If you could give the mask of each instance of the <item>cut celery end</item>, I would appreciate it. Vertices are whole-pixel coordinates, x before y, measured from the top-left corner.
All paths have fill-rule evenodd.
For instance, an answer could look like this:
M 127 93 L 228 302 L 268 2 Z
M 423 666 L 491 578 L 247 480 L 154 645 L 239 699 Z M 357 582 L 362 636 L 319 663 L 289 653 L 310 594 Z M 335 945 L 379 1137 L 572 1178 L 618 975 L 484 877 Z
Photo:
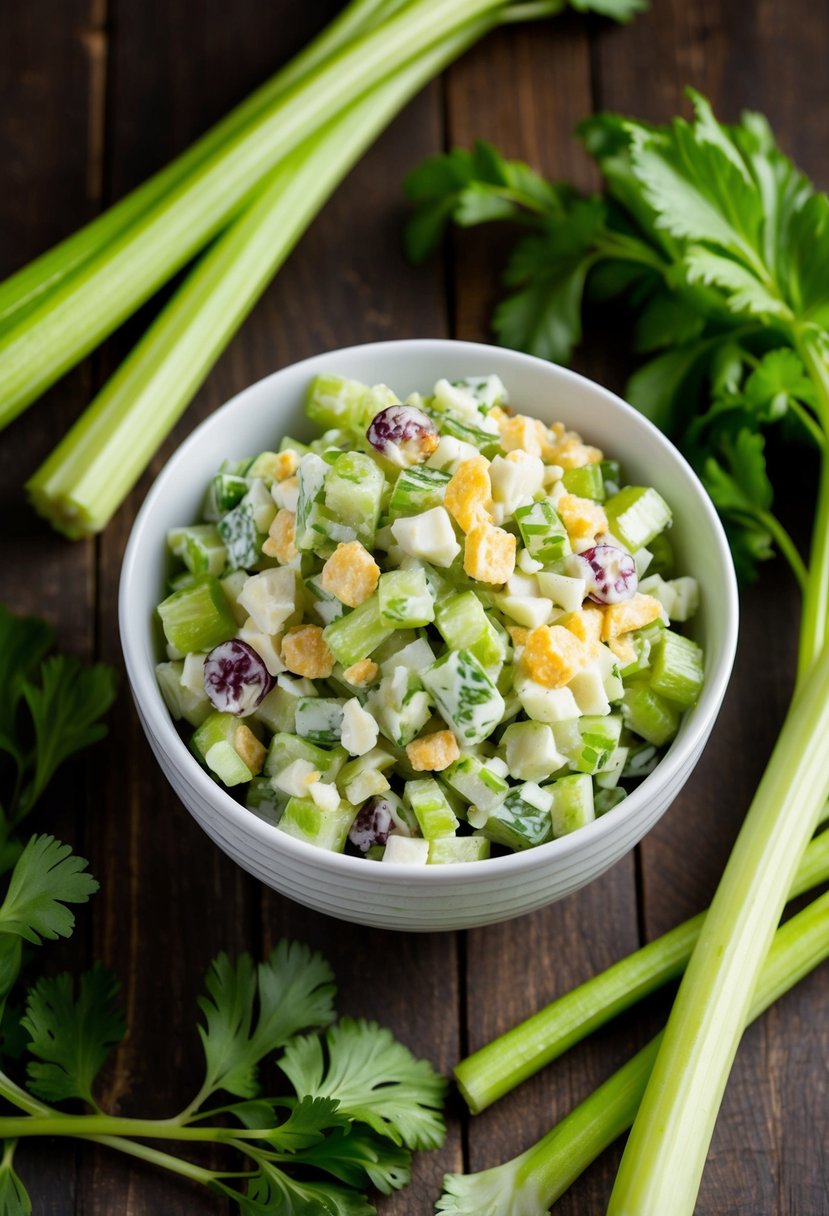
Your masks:
M 443 774 L 444 781 L 469 803 L 485 812 L 492 811 L 503 799 L 509 789 L 508 782 L 497 772 L 476 756 L 463 754 Z
M 593 783 L 590 776 L 579 773 L 562 777 L 546 788 L 552 795 L 553 803 L 551 813 L 553 834 L 556 839 L 579 829 L 595 818 Z
M 562 476 L 562 482 L 566 490 L 570 493 L 583 498 L 587 498 L 599 502 L 604 502 L 606 497 L 604 477 L 600 463 L 591 463 L 577 468 L 566 469 Z
M 325 642 L 337 661 L 346 668 L 367 657 L 387 638 L 394 632 L 394 626 L 384 624 L 380 615 L 379 598 L 376 594 L 368 600 L 326 627 L 324 634 Z
M 480 641 L 487 629 L 487 618 L 482 604 L 474 591 L 468 591 L 450 597 L 438 603 L 436 611 L 436 622 L 437 628 L 449 647 L 454 650 L 470 648 Z
M 270 731 L 274 733 L 283 732 L 293 733 L 295 728 L 295 715 L 298 698 L 276 684 L 254 711 L 253 718 L 261 723 Z
M 249 782 L 254 775 L 230 743 L 219 741 L 209 748 L 204 757 L 204 761 L 208 769 L 216 775 L 226 787 L 230 787 Z
M 225 546 L 214 524 L 203 524 L 169 530 L 167 537 L 167 544 L 172 554 L 180 559 L 191 573 L 198 575 L 205 574 L 219 576 L 224 570 L 227 559 Z
M 316 375 L 310 384 L 306 401 L 306 413 L 310 420 L 324 429 L 336 427 L 355 428 L 365 423 L 361 413 L 361 407 L 369 388 L 366 384 L 335 375 Z
M 531 782 L 510 791 L 506 797 L 489 815 L 482 829 L 485 836 L 494 842 L 518 851 L 537 846 L 551 839 L 553 834 L 551 814 L 552 800 L 550 793 Z
M 584 715 L 574 722 L 574 741 L 570 744 L 563 744 L 561 749 L 565 754 L 571 767 L 580 773 L 587 774 L 599 773 L 608 766 L 619 743 L 622 726 L 622 718 L 618 714 L 598 715 Z
M 323 811 L 313 800 L 293 797 L 288 800 L 278 825 L 279 829 L 289 835 L 329 851 L 343 852 L 349 832 L 357 813 L 357 808 L 341 804 L 336 811 Z
M 212 707 L 205 693 L 200 694 L 182 685 L 181 681 L 183 666 L 181 661 L 159 663 L 156 668 L 156 675 L 163 698 L 172 717 L 177 720 L 183 719 L 193 726 L 197 727 L 212 713 Z
M 435 605 L 423 568 L 414 567 L 407 569 L 391 570 L 381 575 L 378 587 L 378 599 L 381 624 L 397 628 L 415 628 L 425 626 L 435 620 Z
M 389 514 L 392 519 L 402 516 L 415 515 L 442 505 L 444 500 L 445 490 L 450 478 L 448 473 L 422 465 L 417 465 L 400 471 L 389 502 Z
M 406 781 L 404 788 L 404 797 L 415 814 L 422 836 L 429 840 L 453 835 L 459 826 L 459 822 L 441 788 L 433 777 Z
M 651 661 L 650 686 L 655 693 L 684 709 L 696 704 L 702 688 L 704 675 L 702 650 L 695 642 L 670 630 L 665 630 L 653 648 Z
M 354 529 L 357 538 L 369 548 L 373 546 L 385 483 L 382 472 L 371 457 L 360 452 L 346 451 L 337 457 L 325 481 L 324 501 L 326 509 L 341 523 Z
M 491 850 L 490 841 L 482 835 L 472 835 L 463 837 L 451 836 L 431 840 L 429 844 L 428 864 L 452 864 L 473 862 L 489 859 Z
M 190 586 L 167 597 L 157 608 L 167 642 L 182 654 L 212 650 L 216 645 L 235 636 L 237 626 L 219 582 L 214 576 L 206 576 Z
M 622 711 L 625 724 L 629 729 L 656 747 L 663 746 L 672 740 L 678 731 L 680 718 L 678 709 L 648 686 L 637 684 L 626 688 L 622 703 Z
M 605 509 L 612 534 L 632 551 L 651 544 L 655 537 L 671 524 L 672 512 L 660 494 L 653 487 L 627 486 L 605 502 Z
M 543 500 L 516 509 L 514 515 L 525 546 L 531 557 L 545 566 L 562 558 L 571 552 L 569 537 L 564 525 L 549 500 Z

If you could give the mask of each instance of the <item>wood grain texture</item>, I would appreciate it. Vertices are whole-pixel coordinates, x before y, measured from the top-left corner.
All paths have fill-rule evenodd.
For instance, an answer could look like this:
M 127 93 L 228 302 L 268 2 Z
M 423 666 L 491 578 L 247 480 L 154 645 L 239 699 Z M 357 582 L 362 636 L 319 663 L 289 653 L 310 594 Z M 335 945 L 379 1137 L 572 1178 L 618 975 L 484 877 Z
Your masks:
M 56 624 L 64 647 L 119 663 L 115 602 L 121 555 L 136 510 L 164 459 L 201 418 L 246 384 L 305 355 L 359 341 L 434 334 L 485 340 L 509 238 L 499 233 L 453 235 L 444 258 L 413 271 L 399 252 L 404 172 L 443 147 L 484 138 L 552 175 L 591 187 L 596 179 L 570 132 L 596 106 L 661 120 L 681 109 L 684 82 L 703 89 L 727 118 L 746 105 L 765 110 L 786 146 L 821 185 L 829 179 L 824 155 L 829 17 L 825 3 L 711 0 L 654 0 L 652 11 L 624 30 L 576 17 L 492 35 L 408 108 L 336 193 L 230 347 L 146 476 L 98 544 L 68 545 L 32 518 L 19 487 L 147 323 L 156 301 L 2 436 L 0 443 L 0 596 L 18 611 L 39 610 Z M 49 947 L 50 966 L 77 968 L 101 956 L 121 974 L 132 1033 L 105 1078 L 105 1100 L 122 1113 L 161 1115 L 183 1105 L 197 1081 L 200 1053 L 193 1027 L 204 967 L 218 949 L 265 951 L 282 935 L 302 937 L 329 957 L 338 976 L 342 1011 L 378 1019 L 442 1069 L 603 966 L 702 906 L 711 894 L 782 717 L 791 680 L 795 597 L 782 571 L 770 572 L 744 599 L 743 638 L 735 676 L 713 740 L 682 797 L 640 849 L 639 871 L 632 855 L 584 891 L 532 917 L 462 935 L 408 936 L 364 930 L 313 914 L 251 882 L 208 842 L 177 802 L 156 768 L 125 692 L 113 719 L 111 740 L 48 799 L 41 819 L 89 854 L 103 885 L 70 946 Z M 159 167 L 298 49 L 340 6 L 333 0 L 313 5 L 207 0 L 32 0 L 4 8 L 0 44 L 0 158 L 7 186 L 0 196 L 0 272 L 11 270 Z M 728 1091 L 700 1198 L 699 1216 L 821 1216 L 829 1210 L 827 973 L 824 968 L 748 1032 Z M 382 1216 L 422 1216 L 431 1211 L 443 1171 L 492 1165 L 525 1147 L 590 1091 L 650 1034 L 667 1005 L 659 998 L 609 1028 L 468 1125 L 455 1099 L 445 1149 L 419 1157 L 412 1189 L 378 1205 Z M 228 1209 L 216 1198 L 107 1152 L 52 1145 L 19 1155 L 37 1212 L 57 1216 L 208 1216 Z M 618 1145 L 592 1168 L 555 1210 L 585 1216 L 602 1212 L 620 1150 Z M 626 373 L 619 332 L 607 332 L 580 352 L 577 368 L 619 389 Z M 803 511 L 795 495 L 783 508 L 798 535 Z

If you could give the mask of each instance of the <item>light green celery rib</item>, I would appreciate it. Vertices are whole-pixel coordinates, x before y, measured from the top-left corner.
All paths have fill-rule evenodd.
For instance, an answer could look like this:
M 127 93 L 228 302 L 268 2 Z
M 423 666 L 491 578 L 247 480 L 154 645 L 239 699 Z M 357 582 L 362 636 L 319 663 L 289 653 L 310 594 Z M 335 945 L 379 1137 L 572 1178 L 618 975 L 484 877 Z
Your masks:
M 0 427 L 4 426 L 93 348 L 217 234 L 247 196 L 277 164 L 351 104 L 432 49 L 436 51 L 461 34 L 486 17 L 496 24 L 505 0 L 415 0 L 374 30 L 362 33 L 307 74 L 237 136 L 208 159 L 124 233 L 48 295 L 0 340 Z
M 624 1154 L 608 1210 L 609 1216 L 689 1216 L 693 1211 L 711 1135 L 754 990 L 799 861 L 829 790 L 829 647 L 804 681 L 790 708 L 776 746 L 740 832 L 679 989 L 651 1077 Z
M 438 1211 L 464 1216 L 542 1216 L 564 1193 L 584 1170 L 633 1123 L 663 1039 L 658 1035 L 551 1130 L 544 1138 L 519 1156 L 499 1166 L 471 1175 L 446 1175 Z M 820 897 L 778 929 L 763 966 L 747 1016 L 748 1024 L 829 956 L 829 892 Z M 663 1210 L 662 1216 L 680 1210 L 671 1202 Z
M 805 590 L 799 640 L 798 667 L 798 680 L 800 684 L 818 656 L 829 634 L 829 452 L 824 448 L 821 457 L 820 477 L 809 559 L 809 579 Z M 801 337 L 796 346 L 817 391 L 818 413 L 823 433 L 829 434 L 829 367 L 823 347 L 813 339 Z
M 204 256 L 146 334 L 51 455 L 29 481 L 27 488 L 35 508 L 72 539 L 102 529 L 126 496 L 277 269 L 340 180 L 404 103 L 484 30 L 479 21 L 421 57 L 341 115 L 321 134 L 298 149 L 273 173 L 265 189 Z
M 324 29 L 322 33 L 283 68 L 215 125 L 173 161 L 95 219 L 0 283 L 0 334 L 22 318 L 40 297 L 52 290 L 89 259 L 103 250 L 173 189 L 177 187 L 206 160 L 242 132 L 245 127 L 275 102 L 279 96 L 351 39 L 400 7 L 401 0 L 354 0 Z
M 707 915 L 704 911 L 601 972 L 460 1062 L 453 1071 L 459 1088 L 472 1113 L 478 1114 L 600 1027 L 654 991 L 680 976 L 686 967 Z M 809 843 L 788 896 L 789 900 L 829 879 L 829 831 Z

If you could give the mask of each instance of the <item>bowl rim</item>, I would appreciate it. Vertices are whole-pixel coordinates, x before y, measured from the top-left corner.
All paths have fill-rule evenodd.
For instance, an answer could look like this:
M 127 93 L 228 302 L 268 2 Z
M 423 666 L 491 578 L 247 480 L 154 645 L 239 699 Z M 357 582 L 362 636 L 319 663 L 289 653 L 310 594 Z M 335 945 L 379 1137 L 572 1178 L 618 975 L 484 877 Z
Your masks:
M 732 670 L 738 636 L 739 604 L 735 572 L 723 526 L 699 478 L 673 443 L 647 418 L 613 392 L 588 377 L 557 364 L 509 348 L 446 338 L 412 338 L 356 344 L 323 352 L 292 363 L 253 382 L 209 414 L 171 454 L 153 482 L 133 522 L 122 563 L 118 601 L 119 632 L 129 683 L 144 728 L 152 733 L 169 763 L 185 778 L 203 804 L 262 845 L 279 848 L 288 860 L 314 865 L 344 877 L 361 874 L 376 887 L 400 887 L 401 880 L 439 884 L 462 879 L 464 886 L 518 874 L 578 853 L 592 850 L 620 824 L 634 815 L 641 804 L 677 778 L 704 743 L 718 714 Z M 679 466 L 691 484 L 712 537 L 721 571 L 719 614 L 723 628 L 722 657 L 717 669 L 707 674 L 700 700 L 693 708 L 682 736 L 676 739 L 652 773 L 615 808 L 574 832 L 536 847 L 462 867 L 461 876 L 453 866 L 426 866 L 410 863 L 371 867 L 367 875 L 363 858 L 328 851 L 284 833 L 243 806 L 209 776 L 181 738 L 161 696 L 153 666 L 146 664 L 142 651 L 149 621 L 141 621 L 131 589 L 145 564 L 143 538 L 168 478 L 209 430 L 227 425 L 228 416 L 245 406 L 247 398 L 282 377 L 307 367 L 309 378 L 317 364 L 360 351 L 369 356 L 373 350 L 434 353 L 441 347 L 463 352 L 478 360 L 488 352 L 501 364 L 534 365 L 558 380 L 558 387 L 584 385 L 633 425 L 648 432 Z

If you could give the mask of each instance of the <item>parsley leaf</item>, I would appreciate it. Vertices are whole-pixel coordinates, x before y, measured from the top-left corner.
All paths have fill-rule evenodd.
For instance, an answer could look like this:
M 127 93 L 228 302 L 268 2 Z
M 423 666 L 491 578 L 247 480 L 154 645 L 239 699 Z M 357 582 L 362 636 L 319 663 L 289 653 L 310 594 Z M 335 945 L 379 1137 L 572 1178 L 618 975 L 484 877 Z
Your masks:
M 0 908 L 0 934 L 16 935 L 36 945 L 44 938 L 51 939 L 70 936 L 74 927 L 74 916 L 65 903 L 85 903 L 98 888 L 98 882 L 86 871 L 87 861 L 73 854 L 70 848 L 49 835 L 32 836 L 15 866 L 6 895 Z
M 280 1066 L 299 1095 L 337 1097 L 340 1111 L 366 1124 L 395 1143 L 416 1149 L 435 1148 L 442 1143 L 445 1131 L 443 1120 L 439 1112 L 447 1084 L 425 1060 L 419 1060 L 387 1030 L 372 1022 L 344 1018 L 321 1036 L 306 1036 L 295 1039 L 288 1045 L 280 1061 Z
M 411 1179 L 411 1152 L 406 1148 L 392 1144 L 385 1138 L 356 1123 L 348 1130 L 338 1130 L 296 1155 L 297 1162 L 323 1170 L 349 1185 L 360 1188 L 371 1186 L 385 1195 L 408 1185 Z
M 23 693 L 24 684 L 35 676 L 42 660 L 54 644 L 54 632 L 46 622 L 34 617 L 21 617 L 13 615 L 4 605 L 0 604 L 0 687 L 4 691 L 0 701 L 0 748 L 22 763 L 23 751 L 18 736 L 16 719 L 18 706 Z
M 40 979 L 29 992 L 26 1013 L 22 1023 L 30 1037 L 29 1051 L 39 1058 L 27 1066 L 31 1091 L 46 1101 L 59 1101 L 70 1098 L 79 1098 L 93 1105 L 92 1089 L 95 1079 L 113 1047 L 121 1041 L 126 1029 L 122 1013 L 113 1002 L 119 986 L 111 971 L 98 962 L 92 969 L 81 976 L 75 998 L 73 978 L 66 973 L 53 977 Z
M 33 777 L 22 798 L 21 814 L 26 814 L 41 794 L 59 766 L 74 753 L 100 740 L 106 733 L 106 727 L 97 720 L 110 708 L 115 696 L 116 678 L 115 671 L 104 663 L 85 668 L 75 657 L 56 655 L 45 660 L 41 666 L 39 687 L 29 679 L 23 683 L 22 690 L 32 718 L 36 747 L 36 761 Z
M 242 1195 L 226 1187 L 221 1188 L 236 1200 L 244 1216 L 375 1216 L 375 1208 L 358 1192 L 326 1183 L 298 1181 L 270 1163 L 262 1161 L 258 1175 L 249 1181 L 247 1194 Z
M 0 1165 L 0 1211 L 6 1216 L 31 1216 L 32 1208 L 30 1197 L 24 1185 L 12 1165 L 14 1150 L 14 1142 L 7 1142 Z
M 235 965 L 223 953 L 213 962 L 206 978 L 207 995 L 198 999 L 207 1024 L 199 1027 L 206 1059 L 206 1075 L 200 1099 L 221 1088 L 246 1099 L 258 1093 L 258 1063 L 270 1051 L 283 1046 L 300 1031 L 329 1023 L 333 1018 L 333 974 L 325 960 L 300 943 L 280 941 L 267 960 L 255 969 L 249 954 L 240 955 Z
M 235 1104 L 228 1108 L 227 1112 L 237 1118 L 246 1128 L 267 1130 L 267 1135 L 262 1137 L 270 1144 L 283 1150 L 293 1152 L 313 1146 L 324 1139 L 325 1133 L 335 1128 L 346 1128 L 350 1126 L 347 1117 L 338 1113 L 339 1102 L 332 1098 L 303 1097 L 290 1111 L 287 1119 L 279 1124 L 275 1111 L 286 1106 L 285 1100 L 263 1098 Z

